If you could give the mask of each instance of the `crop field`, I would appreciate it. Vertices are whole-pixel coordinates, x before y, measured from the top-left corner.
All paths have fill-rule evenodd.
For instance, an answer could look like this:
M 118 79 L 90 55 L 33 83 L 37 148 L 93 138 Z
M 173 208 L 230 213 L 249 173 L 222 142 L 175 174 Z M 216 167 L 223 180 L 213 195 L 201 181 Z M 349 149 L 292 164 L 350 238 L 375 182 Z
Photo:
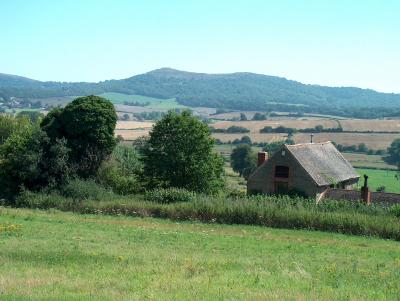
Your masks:
M 357 145 L 364 142 L 368 148 L 375 150 L 385 149 L 391 144 L 394 139 L 399 138 L 399 134 L 359 133 L 318 133 L 314 135 L 313 142 L 320 142 L 333 141 L 339 144 L 346 145 Z M 236 139 L 240 139 L 244 136 L 249 136 L 253 142 L 268 142 L 281 141 L 287 139 L 287 134 L 271 133 L 266 134 L 254 133 L 227 134 L 223 133 L 212 133 L 213 137 L 220 140 L 225 143 Z M 122 135 L 124 139 L 129 140 L 135 139 L 140 136 L 147 135 L 150 129 L 140 130 L 140 135 L 138 136 L 138 129 L 122 130 L 116 129 L 116 135 Z M 306 133 L 298 133 L 293 136 L 295 143 L 308 143 L 310 140 L 310 134 Z M 139 124 L 137 128 L 141 128 Z
M 347 160 L 355 167 L 361 168 L 365 167 L 367 168 L 396 170 L 398 168 L 394 165 L 392 165 L 388 164 L 384 161 L 382 156 L 376 155 L 371 155 L 356 153 L 342 153 Z
M 339 144 L 346 145 L 357 145 L 364 142 L 368 148 L 376 150 L 381 149 L 386 149 L 391 144 L 393 140 L 400 137 L 399 134 L 358 133 L 318 133 L 314 135 L 314 142 L 318 142 L 333 141 Z M 219 139 L 223 142 L 232 141 L 236 139 L 240 139 L 247 134 L 251 138 L 253 142 L 269 142 L 284 140 L 287 138 L 287 134 L 267 133 L 269 134 L 251 133 L 232 134 L 218 133 L 213 133 L 213 137 Z M 305 143 L 310 142 L 310 134 L 306 133 L 298 133 L 293 136 L 295 143 Z
M 117 121 L 116 130 L 122 130 L 120 129 L 127 130 L 144 129 L 152 127 L 154 123 L 153 122 L 141 121 Z
M 0 300 L 209 300 L 371 300 L 396 300 L 400 294 L 398 283 L 400 275 L 400 250 L 398 242 L 371 238 L 355 237 L 337 234 L 296 230 L 284 230 L 250 226 L 232 226 L 183 222 L 173 222 L 155 219 L 83 215 L 50 211 L 0 208 Z
M 340 123 L 345 131 L 361 131 L 382 132 L 400 132 L 400 120 L 382 120 L 372 119 L 368 120 L 354 119 L 348 119 L 344 120 L 340 120 Z
M 37 98 L 29 98 L 29 101 L 33 103 L 34 102 L 40 101 L 42 106 L 48 105 L 59 106 L 57 105 L 64 106 L 79 96 L 64 96 L 62 97 L 57 97 Z
M 118 136 L 122 136 L 124 140 L 134 140 L 138 138 L 143 136 L 147 136 L 150 130 L 151 129 L 136 129 L 132 130 L 115 130 L 115 135 Z
M 11 114 L 17 114 L 22 111 L 26 111 L 39 112 L 46 113 L 40 109 L 24 108 L 13 108 L 11 109 L 6 109 L 5 112 Z
M 304 117 L 296 119 L 286 117 L 285 119 L 276 120 L 250 121 L 219 121 L 211 125 L 215 128 L 220 128 L 225 129 L 234 125 L 244 127 L 250 130 L 251 133 L 259 133 L 260 130 L 266 126 L 270 126 L 274 128 L 281 126 L 298 129 L 313 128 L 318 125 L 321 125 L 326 128 L 336 128 L 342 125 L 343 131 L 348 131 L 361 132 L 365 131 L 378 132 L 400 132 L 400 120 L 382 120 L 372 119 L 368 120 L 348 119 L 339 120 L 331 119 L 306 118 Z
M 397 171 L 391 170 L 382 170 L 368 169 L 356 168 L 357 172 L 362 176 L 365 174 L 369 176 L 368 181 L 368 186 L 374 191 L 376 191 L 376 187 L 385 186 L 385 192 L 400 193 L 400 178 L 398 181 L 396 178 Z M 362 178 L 359 185 L 362 186 Z
M 280 117 L 278 116 L 270 117 L 270 119 L 275 120 L 280 118 L 285 120 L 290 119 L 295 119 L 299 120 L 306 119 L 312 120 L 310 119 L 319 119 L 317 120 L 326 119 L 346 119 L 346 118 L 339 116 L 320 114 L 309 114 L 307 113 L 303 114 L 303 117 L 289 117 L 290 112 L 274 112 L 275 114 L 280 115 L 282 116 Z M 218 114 L 211 116 L 213 119 L 222 120 L 227 120 L 235 118 L 240 118 L 240 113 L 244 113 L 248 119 L 252 119 L 255 113 L 258 112 L 263 114 L 266 112 L 258 111 L 233 111 L 235 112 L 230 112 Z
M 123 114 L 124 113 L 131 113 L 129 114 L 135 113 L 150 112 L 157 111 L 148 107 L 138 106 L 132 106 L 120 104 L 114 104 L 115 110 Z
M 213 127 L 219 129 L 225 129 L 231 126 L 240 126 L 249 129 L 251 133 L 259 133 L 260 129 L 264 128 L 266 126 L 270 126 L 274 128 L 279 127 L 277 126 L 282 126 L 299 129 L 313 128 L 317 125 L 321 125 L 327 128 L 337 128 L 339 125 L 338 121 L 334 120 L 325 119 L 321 120 L 304 120 L 288 119 L 283 120 L 274 120 L 252 121 L 222 121 L 212 124 Z
M 144 96 L 138 95 L 130 95 L 119 93 L 109 92 L 111 93 L 105 93 L 98 95 L 110 100 L 115 104 L 124 104 L 124 102 L 134 102 L 141 103 L 145 106 L 151 109 L 158 110 L 167 110 L 177 108 L 186 108 L 186 106 L 180 105 L 174 98 L 170 99 L 161 99 Z

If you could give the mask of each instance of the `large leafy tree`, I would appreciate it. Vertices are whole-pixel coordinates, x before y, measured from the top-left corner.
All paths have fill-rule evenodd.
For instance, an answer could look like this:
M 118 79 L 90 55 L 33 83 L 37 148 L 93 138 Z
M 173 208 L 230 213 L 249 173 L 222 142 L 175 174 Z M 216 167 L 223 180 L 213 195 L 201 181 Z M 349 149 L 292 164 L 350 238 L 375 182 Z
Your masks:
M 111 102 L 103 98 L 94 95 L 90 96 L 77 98 L 63 109 L 56 109 L 52 111 L 45 117 L 41 123 L 42 128 L 46 131 L 47 135 L 53 140 L 58 139 L 66 139 L 67 145 L 70 149 L 70 162 L 74 167 L 79 176 L 86 178 L 94 175 L 103 161 L 109 157 L 116 145 L 116 141 L 114 134 L 117 118 L 116 112 Z
M 144 173 L 150 187 L 177 187 L 199 192 L 203 192 L 207 193 L 214 192 L 223 186 L 223 159 L 213 151 L 214 140 L 211 136 L 208 126 L 193 116 L 189 111 L 185 111 L 180 114 L 170 111 L 159 121 L 155 125 L 143 151 L 144 169 Z
M 0 147 L 0 196 L 12 200 L 20 190 L 23 187 L 33 190 L 39 190 L 45 187 L 52 188 L 56 187 L 65 183 L 69 175 L 68 158 L 68 154 L 69 150 L 66 146 L 66 141 L 57 139 L 53 143 L 42 130 L 37 126 L 31 125 L 30 127 L 22 128 L 12 134 Z
M 256 166 L 256 158 L 255 154 L 250 146 L 246 144 L 240 144 L 242 145 L 238 145 L 235 149 L 234 148 L 231 154 L 231 165 L 233 170 L 239 173 L 240 176 L 244 176 L 247 177 L 255 170 Z

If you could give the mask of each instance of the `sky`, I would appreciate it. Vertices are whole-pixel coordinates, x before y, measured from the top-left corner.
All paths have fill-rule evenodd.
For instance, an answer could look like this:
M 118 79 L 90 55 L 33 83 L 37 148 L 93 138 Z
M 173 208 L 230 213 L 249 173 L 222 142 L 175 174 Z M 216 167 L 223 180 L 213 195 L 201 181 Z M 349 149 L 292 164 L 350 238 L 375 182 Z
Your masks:
M 379 91 L 400 93 L 400 1 L 394 0 L 278 0 L 125 0 L 57 0 L 0 0 L 0 73 L 14 74 L 40 80 L 71 81 L 96 81 L 125 78 L 163 67 L 169 67 L 186 71 L 212 73 L 251 72 L 284 77 L 305 83 L 333 86 L 352 86 L 375 89 Z

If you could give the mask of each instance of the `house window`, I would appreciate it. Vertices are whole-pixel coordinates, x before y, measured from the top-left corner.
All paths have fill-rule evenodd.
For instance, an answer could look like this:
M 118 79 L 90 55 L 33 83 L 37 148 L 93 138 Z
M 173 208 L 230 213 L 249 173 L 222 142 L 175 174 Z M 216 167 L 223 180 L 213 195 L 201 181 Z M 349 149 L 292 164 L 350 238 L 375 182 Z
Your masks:
M 289 167 L 285 166 L 276 166 L 275 169 L 275 177 L 282 178 L 288 178 L 289 176 Z

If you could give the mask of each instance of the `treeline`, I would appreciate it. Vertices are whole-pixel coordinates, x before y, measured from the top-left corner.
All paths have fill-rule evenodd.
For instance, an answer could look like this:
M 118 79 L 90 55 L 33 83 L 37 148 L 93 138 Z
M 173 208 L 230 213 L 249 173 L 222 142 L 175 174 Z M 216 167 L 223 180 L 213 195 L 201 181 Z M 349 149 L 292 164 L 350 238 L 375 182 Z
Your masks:
M 8 204 L 17 205 L 18 196 L 26 191 L 39 192 L 67 197 L 75 196 L 80 199 L 88 195 L 106 196 L 110 193 L 122 195 L 137 193 L 159 188 L 181 188 L 186 190 L 207 193 L 217 192 L 224 188 L 223 159 L 213 151 L 213 141 L 207 125 L 186 111 L 179 114 L 173 111 L 167 112 L 151 131 L 150 137 L 137 140 L 133 146 L 118 145 L 114 133 L 117 118 L 114 106 L 106 99 L 95 96 L 76 98 L 64 108 L 54 109 L 45 116 L 33 117 L 22 113 L 16 116 L 0 115 L 0 199 L 5 199 Z
M 313 128 L 309 128 L 301 129 L 291 128 L 283 126 L 279 126 L 275 128 L 274 128 L 270 126 L 265 126 L 264 128 L 260 129 L 260 133 L 285 133 L 289 134 L 302 133 L 312 133 L 333 132 L 343 132 L 343 131 L 342 127 L 332 128 L 325 128 L 321 125 L 318 125 Z
M 231 134 L 236 133 L 249 133 L 250 131 L 249 129 L 239 126 L 231 126 L 226 129 L 210 127 L 210 129 L 212 133 L 227 133 Z
M 333 141 L 332 142 L 340 152 L 360 153 L 362 153 L 370 155 L 385 155 L 387 154 L 387 150 L 382 149 L 378 150 L 369 149 L 364 142 L 357 145 L 346 145 L 338 144 Z
M 146 101 L 148 102 L 131 101 L 124 101 L 123 104 L 129 106 L 146 106 L 150 105 L 150 102 Z

